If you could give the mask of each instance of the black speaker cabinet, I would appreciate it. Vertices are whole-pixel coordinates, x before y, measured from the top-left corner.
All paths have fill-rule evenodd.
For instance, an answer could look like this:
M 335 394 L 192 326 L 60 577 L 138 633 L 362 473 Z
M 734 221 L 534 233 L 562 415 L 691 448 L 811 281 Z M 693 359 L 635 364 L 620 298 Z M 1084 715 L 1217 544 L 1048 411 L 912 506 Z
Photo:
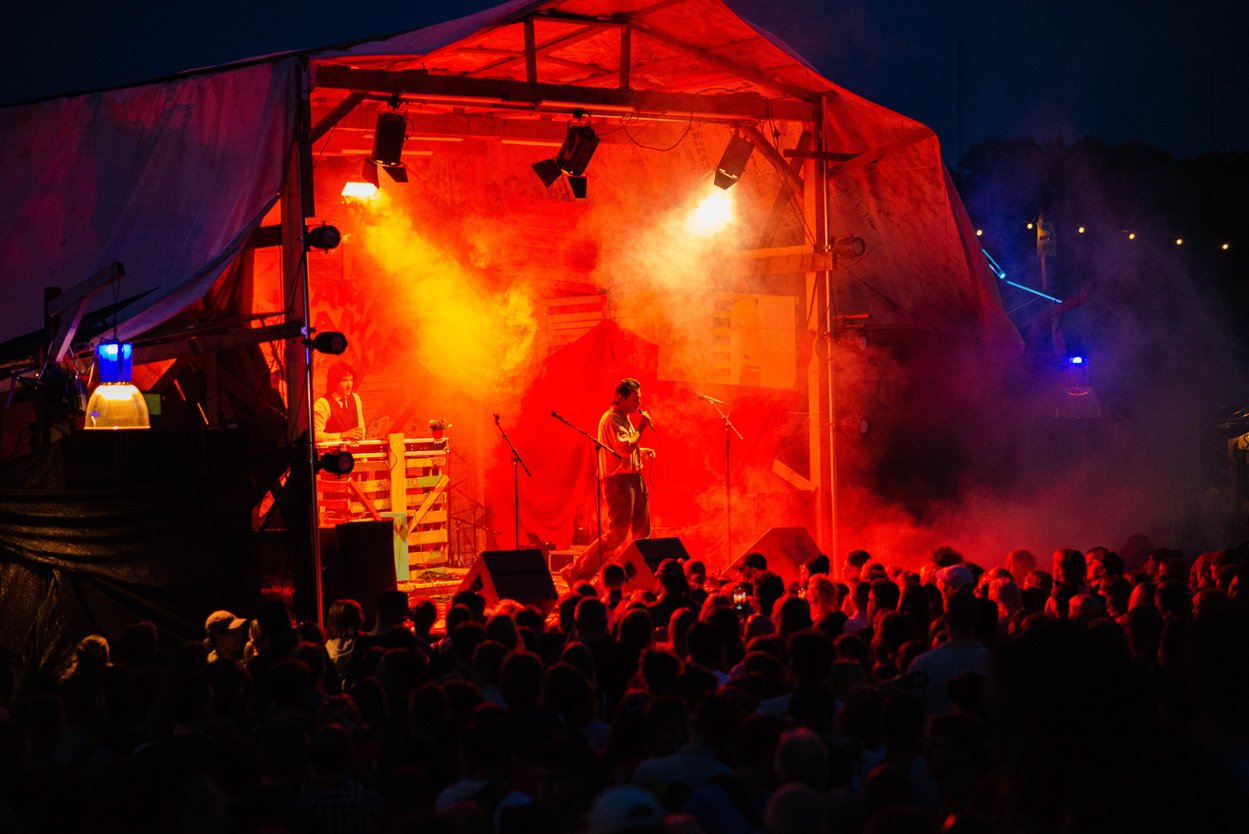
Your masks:
M 653 573 L 661 562 L 670 558 L 686 561 L 690 558 L 680 539 L 676 537 L 639 539 L 632 541 L 625 552 L 625 556 L 636 551 Z
M 553 607 L 558 596 L 541 548 L 515 550 L 483 551 L 459 586 L 458 591 L 471 590 L 482 595 L 490 606 L 497 604 L 500 599 L 513 599 L 523 604 L 536 606 L 545 613 Z
M 397 589 L 395 570 L 392 520 L 380 521 L 359 521 L 340 524 L 332 531 L 322 530 L 322 562 L 323 590 L 326 609 L 337 599 L 349 598 L 360 602 L 365 612 L 366 623 L 373 622 L 376 615 L 377 601 L 382 592 Z
M 613 562 L 622 566 L 626 576 L 624 591 L 626 595 L 637 590 L 659 590 L 659 584 L 654 572 L 665 559 L 689 560 L 689 555 L 678 537 L 634 540 Z
M 738 556 L 725 573 L 735 570 L 748 554 L 756 552 L 761 553 L 767 560 L 769 570 L 779 575 L 787 585 L 799 578 L 799 568 L 804 562 L 820 553 L 819 548 L 805 527 L 772 527 Z

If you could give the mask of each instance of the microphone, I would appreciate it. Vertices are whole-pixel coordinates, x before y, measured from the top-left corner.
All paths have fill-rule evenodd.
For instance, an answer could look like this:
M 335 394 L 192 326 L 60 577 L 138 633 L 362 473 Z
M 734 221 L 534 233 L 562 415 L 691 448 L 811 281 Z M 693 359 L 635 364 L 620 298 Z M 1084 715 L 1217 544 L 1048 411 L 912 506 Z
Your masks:
M 698 394 L 697 397 L 705 401 L 716 404 L 726 404 L 725 401 L 712 397 L 705 395 Z
M 493 418 L 497 425 L 498 424 L 500 420 L 500 414 L 498 413 L 493 413 Z
M 651 428 L 657 430 L 655 424 L 653 420 L 647 411 L 641 411 L 642 416 L 649 422 Z

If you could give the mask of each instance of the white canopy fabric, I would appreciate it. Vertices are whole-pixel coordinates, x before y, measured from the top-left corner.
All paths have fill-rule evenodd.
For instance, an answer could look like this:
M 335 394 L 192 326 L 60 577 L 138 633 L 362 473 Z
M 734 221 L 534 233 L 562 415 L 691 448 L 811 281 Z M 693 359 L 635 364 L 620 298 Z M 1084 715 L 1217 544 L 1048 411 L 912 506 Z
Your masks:
M 207 72 L 146 85 L 0 108 L 0 293 L 5 311 L 0 318 L 0 343 L 43 328 L 43 289 L 53 285 L 67 290 L 118 260 L 126 273 L 116 290 L 99 294 L 89 309 L 105 307 L 116 299 L 143 296 L 119 312 L 119 334 L 125 339 L 153 327 L 200 298 L 235 256 L 278 196 L 294 132 L 297 64 L 289 58 L 221 71 Z

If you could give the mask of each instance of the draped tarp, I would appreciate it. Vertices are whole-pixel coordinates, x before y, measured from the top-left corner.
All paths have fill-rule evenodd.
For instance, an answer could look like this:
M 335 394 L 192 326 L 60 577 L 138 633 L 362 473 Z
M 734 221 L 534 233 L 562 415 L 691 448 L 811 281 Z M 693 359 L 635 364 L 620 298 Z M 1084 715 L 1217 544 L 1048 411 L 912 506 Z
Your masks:
M 116 292 L 101 293 L 90 307 L 95 310 L 120 298 L 141 296 L 118 313 L 120 335 L 126 339 L 159 324 L 201 298 L 241 248 L 279 194 L 293 137 L 297 95 L 297 61 L 287 58 L 231 69 L 197 74 L 134 87 L 0 108 L 0 290 L 6 314 L 0 317 L 0 344 L 43 327 L 44 287 L 68 289 L 118 260 L 127 272 Z
M 423 28 L 310 52 L 313 65 L 338 64 L 370 69 L 415 70 L 441 75 L 522 80 L 525 76 L 525 61 L 514 58 L 524 50 L 523 19 L 534 14 L 540 82 L 615 87 L 619 78 L 609 70 L 619 59 L 620 35 L 611 22 L 630 22 L 629 89 L 674 92 L 756 92 L 800 97 L 837 89 L 778 38 L 738 16 L 722 0 L 683 0 L 661 4 L 648 0 L 513 0 L 487 10 Z M 586 31 L 596 23 L 610 24 L 597 34 Z M 557 50 L 547 46 L 554 39 L 558 40 Z
M 835 314 L 868 314 L 871 328 L 900 328 L 939 332 L 1013 353 L 1020 347 L 1020 338 L 1004 312 L 991 274 L 960 199 L 942 163 L 937 136 L 928 128 L 843 90 L 823 98 L 826 144 L 829 151 L 858 154 L 854 159 L 829 165 L 829 224 L 832 237 L 851 233 L 864 239 L 866 257 L 841 261 L 834 299 Z
M 0 467 L 0 641 L 0 647 L 23 659 L 21 674 L 50 674 L 82 635 L 98 632 L 114 639 L 125 626 L 140 619 L 155 622 L 167 645 L 201 636 L 205 615 L 216 607 L 250 611 L 257 587 L 250 521 L 252 490 L 246 463 L 246 437 L 239 431 L 205 432 L 84 432 Z

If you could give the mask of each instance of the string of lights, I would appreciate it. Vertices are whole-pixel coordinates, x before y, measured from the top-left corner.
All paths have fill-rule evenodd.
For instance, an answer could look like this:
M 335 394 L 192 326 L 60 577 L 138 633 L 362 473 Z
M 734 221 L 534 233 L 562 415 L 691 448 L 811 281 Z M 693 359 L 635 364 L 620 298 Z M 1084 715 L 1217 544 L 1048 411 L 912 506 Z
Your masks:
M 1161 240 L 1175 246 L 1229 252 L 1236 248 L 1236 241 L 1226 238 L 1198 238 L 1183 234 L 1162 235 L 1156 232 L 1146 234 L 1138 231 L 1124 224 L 1114 224 L 1102 226 L 1045 223 L 1045 227 L 1050 233 L 1059 234 L 1067 241 L 1084 238 L 1103 242 L 1113 236 L 1127 241 L 1142 242 Z M 1037 232 L 1037 220 L 1030 219 L 1026 221 L 1014 221 L 1004 228 L 1018 227 L 1021 232 Z M 975 233 L 979 237 L 985 237 L 985 228 L 977 227 Z

